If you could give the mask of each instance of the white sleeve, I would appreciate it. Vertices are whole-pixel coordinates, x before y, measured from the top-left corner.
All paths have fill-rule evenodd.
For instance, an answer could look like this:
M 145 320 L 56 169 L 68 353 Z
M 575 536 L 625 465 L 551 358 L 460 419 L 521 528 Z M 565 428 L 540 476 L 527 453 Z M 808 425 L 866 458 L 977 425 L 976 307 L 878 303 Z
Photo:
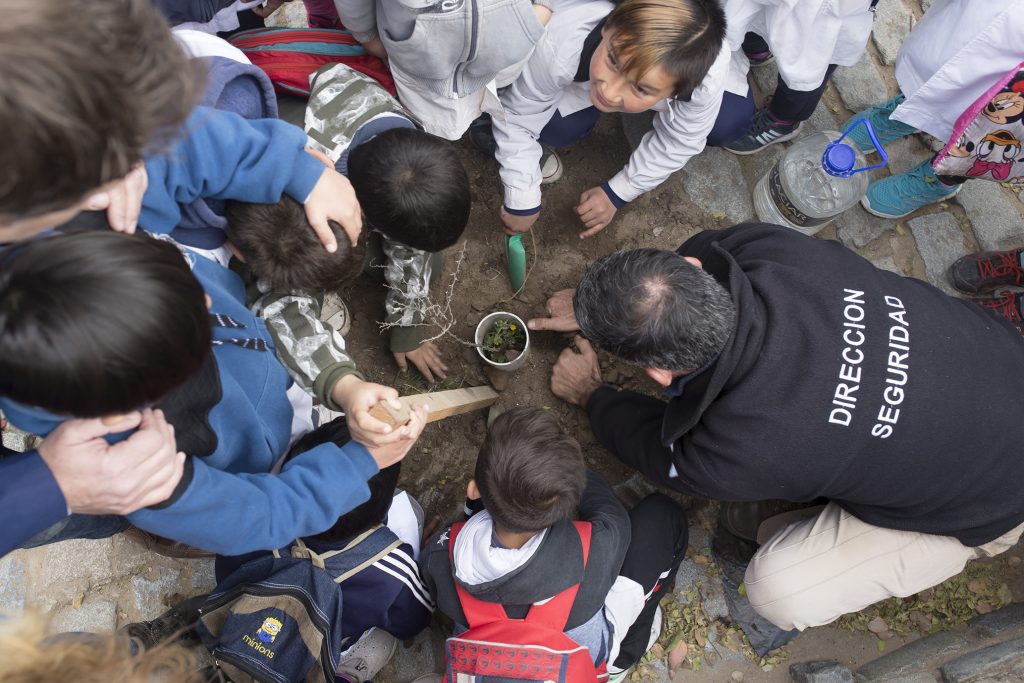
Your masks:
M 657 112 L 653 122 L 653 129 L 646 134 L 624 168 L 608 181 L 611 189 L 621 199 L 627 202 L 656 187 L 673 173 L 683 168 L 689 159 L 703 151 L 720 109 L 725 85 L 728 76 L 731 57 L 728 48 L 724 45 L 704 80 L 694 92 L 689 102 L 669 100 L 668 109 Z
M 335 7 L 344 25 L 360 43 L 366 43 L 378 37 L 376 14 L 376 4 L 374 0 L 334 0 Z
M 500 177 L 504 188 L 505 206 L 510 209 L 524 210 L 539 207 L 541 203 L 541 175 L 539 165 L 542 149 L 538 140 L 541 131 L 554 114 L 566 86 L 572 83 L 576 65 L 566 65 L 568 55 L 559 55 L 555 41 L 548 39 L 550 32 L 541 39 L 520 75 L 501 96 L 504 113 L 504 120 L 499 116 L 494 116 L 492 125 L 497 147 L 496 158 L 500 166 Z

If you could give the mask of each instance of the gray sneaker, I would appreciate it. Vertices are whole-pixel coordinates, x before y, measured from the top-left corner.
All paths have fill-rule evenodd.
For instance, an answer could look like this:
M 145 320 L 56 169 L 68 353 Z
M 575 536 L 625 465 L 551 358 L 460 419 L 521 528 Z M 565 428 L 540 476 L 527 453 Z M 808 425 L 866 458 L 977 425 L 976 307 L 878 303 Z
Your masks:
M 337 292 L 326 292 L 321 311 L 321 320 L 331 326 L 343 337 L 347 335 L 351 328 L 351 315 L 345 303 Z
M 359 681 L 371 681 L 390 659 L 396 650 L 398 641 L 394 636 L 378 628 L 372 628 L 344 653 L 338 667 L 338 673 L 347 675 Z
M 751 125 L 740 138 L 724 146 L 726 150 L 738 155 L 748 155 L 756 153 L 773 144 L 793 139 L 799 135 L 803 125 L 803 121 L 791 123 L 777 121 L 769 115 L 766 107 L 757 111 Z
M 564 169 L 561 160 L 554 151 L 544 146 L 540 164 L 542 177 L 541 184 L 544 185 L 554 183 L 562 177 Z

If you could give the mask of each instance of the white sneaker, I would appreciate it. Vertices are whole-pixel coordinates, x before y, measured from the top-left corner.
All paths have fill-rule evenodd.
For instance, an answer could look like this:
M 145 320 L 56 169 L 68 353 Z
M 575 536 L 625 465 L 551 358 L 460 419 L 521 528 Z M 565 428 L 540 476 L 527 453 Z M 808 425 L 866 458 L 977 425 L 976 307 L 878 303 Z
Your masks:
M 398 641 L 394 636 L 378 628 L 371 628 L 353 645 L 344 653 L 339 664 L 338 673 L 352 676 L 361 681 L 370 681 L 387 663 L 391 658 L 396 650 Z
M 650 637 L 645 652 L 649 651 L 661 636 L 663 621 L 663 613 L 660 604 L 656 609 L 652 625 Z M 609 676 L 608 683 L 618 683 L 624 680 L 632 672 L 635 667 L 631 667 L 625 670 L 618 670 L 609 664 L 608 669 Z
M 351 316 L 346 305 L 339 295 L 335 292 L 327 292 L 324 297 L 324 300 L 321 312 L 321 320 L 328 324 L 341 334 L 343 337 L 347 335 L 351 328 Z
M 544 146 L 542 156 L 540 160 L 540 165 L 542 177 L 541 183 L 542 185 L 554 183 L 562 177 L 564 169 L 559 157 L 555 152 Z

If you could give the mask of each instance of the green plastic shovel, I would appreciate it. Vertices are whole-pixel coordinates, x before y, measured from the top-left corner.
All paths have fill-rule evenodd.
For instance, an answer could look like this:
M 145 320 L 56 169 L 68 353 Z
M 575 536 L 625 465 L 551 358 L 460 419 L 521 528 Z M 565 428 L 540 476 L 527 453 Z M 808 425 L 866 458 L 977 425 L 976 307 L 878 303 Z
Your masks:
M 505 246 L 507 267 L 513 290 L 517 292 L 524 286 L 526 274 L 526 254 L 525 249 L 522 243 L 522 234 L 505 235 Z

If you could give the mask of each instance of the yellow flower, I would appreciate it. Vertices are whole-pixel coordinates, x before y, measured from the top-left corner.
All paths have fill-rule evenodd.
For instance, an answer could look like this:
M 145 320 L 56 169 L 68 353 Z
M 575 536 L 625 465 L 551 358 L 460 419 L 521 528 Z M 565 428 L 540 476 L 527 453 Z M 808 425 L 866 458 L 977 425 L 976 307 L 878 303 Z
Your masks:
M 518 328 L 514 324 L 510 326 L 510 330 L 514 331 Z

